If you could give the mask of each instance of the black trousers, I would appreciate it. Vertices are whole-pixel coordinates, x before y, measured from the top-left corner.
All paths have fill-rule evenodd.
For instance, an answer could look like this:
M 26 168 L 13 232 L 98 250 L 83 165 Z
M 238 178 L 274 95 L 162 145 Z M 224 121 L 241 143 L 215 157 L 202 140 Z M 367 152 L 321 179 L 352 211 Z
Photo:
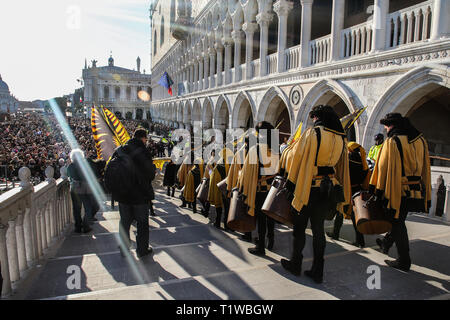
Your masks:
M 120 220 L 119 233 L 121 241 L 121 246 L 125 246 L 124 250 L 125 249 L 129 249 L 131 246 L 130 233 L 130 227 L 134 219 L 137 223 L 137 237 L 136 235 L 137 252 L 138 254 L 145 253 L 146 249 L 148 249 L 149 243 L 149 208 L 148 204 L 135 205 L 131 205 L 119 203 Z
M 303 258 L 302 252 L 304 248 L 306 240 L 305 231 L 308 225 L 308 221 L 311 221 L 311 227 L 313 235 L 313 249 L 314 255 L 313 268 L 319 276 L 323 274 L 324 256 L 326 244 L 326 241 L 324 229 L 324 223 L 329 205 L 327 202 L 320 199 L 320 192 L 319 188 L 312 188 L 310 198 L 307 206 L 303 207 L 300 213 L 294 210 L 294 229 L 293 234 L 294 238 L 293 240 L 294 248 L 292 257 L 292 261 L 301 265 Z
M 88 194 L 79 194 L 72 191 L 71 192 L 72 204 L 73 212 L 75 223 L 75 228 L 79 230 L 79 229 L 83 228 L 88 229 L 89 227 L 89 220 L 93 217 L 95 208 L 93 207 L 92 196 Z M 82 219 L 81 215 L 81 211 L 83 205 L 86 213 Z
M 398 253 L 398 258 L 400 263 L 410 265 L 411 261 L 409 253 L 409 239 L 405 221 L 408 215 L 408 211 L 406 201 L 402 199 L 400 210 L 399 219 L 392 219 L 392 230 L 384 236 L 384 241 L 386 248 L 391 248 L 395 242 Z
M 341 214 L 337 214 L 335 220 L 334 225 L 334 229 L 333 233 L 336 238 L 339 238 L 340 231 L 342 227 L 344 220 L 344 216 Z M 364 235 L 360 233 L 357 229 L 355 217 L 353 210 L 351 216 L 351 217 L 356 237 L 356 243 L 363 245 L 365 245 Z
M 167 187 L 167 195 L 173 197 L 174 197 L 175 189 L 175 187 Z M 171 196 L 170 194 L 171 192 Z
M 274 238 L 274 233 L 275 221 L 262 212 L 261 209 L 268 194 L 268 192 L 257 192 L 255 202 L 255 213 L 257 221 L 258 237 L 258 241 L 257 246 L 261 249 L 265 249 L 265 239 L 267 233 L 267 238 L 272 239 Z

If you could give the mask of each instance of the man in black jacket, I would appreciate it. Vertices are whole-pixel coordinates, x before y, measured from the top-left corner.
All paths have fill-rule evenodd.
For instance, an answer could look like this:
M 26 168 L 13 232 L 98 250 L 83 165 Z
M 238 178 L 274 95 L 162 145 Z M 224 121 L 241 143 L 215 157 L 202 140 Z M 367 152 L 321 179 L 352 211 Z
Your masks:
M 152 253 L 152 249 L 149 245 L 149 205 L 153 191 L 151 183 L 155 177 L 155 170 L 150 152 L 146 149 L 147 137 L 147 131 L 144 129 L 137 129 L 134 135 L 133 139 L 129 140 L 125 146 L 121 147 L 123 152 L 131 156 L 136 174 L 134 178 L 136 182 L 135 187 L 128 190 L 125 199 L 119 202 L 121 251 L 123 252 L 123 244 L 126 250 L 130 248 L 130 227 L 133 220 L 137 221 L 137 234 L 136 238 L 137 248 L 137 254 L 140 258 Z

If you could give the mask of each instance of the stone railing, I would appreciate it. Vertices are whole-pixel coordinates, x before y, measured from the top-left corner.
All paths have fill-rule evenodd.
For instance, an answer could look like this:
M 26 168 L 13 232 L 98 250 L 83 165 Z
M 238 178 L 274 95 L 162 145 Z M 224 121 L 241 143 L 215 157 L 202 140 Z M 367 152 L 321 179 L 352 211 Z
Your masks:
M 277 72 L 277 65 L 278 57 L 278 53 L 275 53 L 266 57 L 267 61 L 267 74 L 272 74 Z
M 432 189 L 432 204 L 430 210 L 430 216 L 435 217 L 441 217 L 445 221 L 450 222 L 450 168 L 446 167 L 432 167 L 431 177 Z
M 364 23 L 342 30 L 341 37 L 341 58 L 346 58 L 362 54 L 369 53 L 372 47 L 372 39 L 373 35 L 372 28 L 372 20 Z
M 309 45 L 310 47 L 309 54 L 310 52 L 310 65 L 312 65 L 325 62 L 330 60 L 331 52 L 331 35 L 328 35 L 311 41 Z
M 259 59 L 252 61 L 252 74 L 253 78 L 259 77 L 260 75 L 260 59 Z
M 286 59 L 285 57 L 286 65 L 286 70 L 290 70 L 299 68 L 300 66 L 301 45 L 297 45 L 297 46 L 289 48 L 285 51 Z
M 387 48 L 393 48 L 414 42 L 425 40 L 430 38 L 432 21 L 433 1 L 429 0 L 414 6 L 403 9 L 389 14 L 387 21 L 387 28 L 388 32 L 387 41 Z
M 61 169 L 61 179 L 57 180 L 53 179 L 54 171 L 53 167 L 48 167 L 45 172 L 47 180 L 34 188 L 30 183 L 31 172 L 27 167 L 19 170 L 20 186 L 0 196 L 0 258 L 3 281 L 2 292 L 3 297 L 9 296 L 16 288 L 21 280 L 25 278 L 28 272 L 44 255 L 47 249 L 52 246 L 53 242 L 62 236 L 66 228 L 73 220 L 69 185 L 66 168 Z

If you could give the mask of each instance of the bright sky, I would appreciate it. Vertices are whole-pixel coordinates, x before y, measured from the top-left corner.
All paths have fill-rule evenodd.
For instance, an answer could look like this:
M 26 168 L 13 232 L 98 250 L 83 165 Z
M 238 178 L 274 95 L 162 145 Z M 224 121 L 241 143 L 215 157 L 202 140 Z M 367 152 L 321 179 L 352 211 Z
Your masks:
M 115 61 L 115 65 L 131 69 L 136 68 L 136 57 L 141 56 L 141 71 L 145 68 L 146 74 L 150 72 L 150 42 L 149 0 L 0 0 L 0 73 L 4 81 L 9 85 L 11 93 L 20 100 L 29 101 L 37 99 L 47 99 L 72 93 L 80 86 L 76 79 L 81 79 L 85 57 L 90 65 L 92 59 L 98 60 L 97 66 L 106 66 L 111 50 Z

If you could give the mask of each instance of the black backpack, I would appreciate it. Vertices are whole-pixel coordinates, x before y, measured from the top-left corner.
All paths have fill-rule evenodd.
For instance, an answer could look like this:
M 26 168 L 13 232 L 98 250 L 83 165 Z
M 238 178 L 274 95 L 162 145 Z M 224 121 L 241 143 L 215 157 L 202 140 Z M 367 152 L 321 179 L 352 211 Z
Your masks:
M 129 197 L 129 192 L 134 189 L 137 183 L 137 176 L 136 167 L 133 158 L 133 154 L 127 154 L 123 149 L 123 147 L 119 147 L 113 155 L 106 168 L 104 176 L 105 186 L 108 192 L 112 194 L 114 200 L 121 202 L 126 201 Z

